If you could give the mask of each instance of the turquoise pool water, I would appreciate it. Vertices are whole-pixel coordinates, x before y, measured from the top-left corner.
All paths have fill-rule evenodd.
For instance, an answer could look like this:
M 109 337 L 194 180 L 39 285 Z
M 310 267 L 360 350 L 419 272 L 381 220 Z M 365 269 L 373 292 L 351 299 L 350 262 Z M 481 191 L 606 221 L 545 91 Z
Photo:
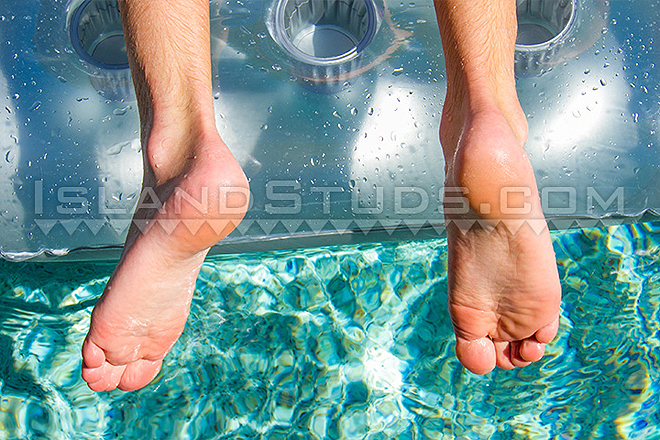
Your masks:
M 87 329 L 90 312 L 112 270 L 113 263 L 0 263 L 0 439 L 423 439 L 660 439 L 660 222 L 553 233 L 564 293 L 560 332 L 543 361 L 521 370 L 495 372 L 481 378 L 463 370 L 453 355 L 453 335 L 446 311 L 446 244 L 444 240 L 422 241 L 215 257 L 204 263 L 187 328 L 167 359 L 162 372 L 150 386 L 135 393 L 114 392 L 95 394 L 81 381 L 79 347 Z

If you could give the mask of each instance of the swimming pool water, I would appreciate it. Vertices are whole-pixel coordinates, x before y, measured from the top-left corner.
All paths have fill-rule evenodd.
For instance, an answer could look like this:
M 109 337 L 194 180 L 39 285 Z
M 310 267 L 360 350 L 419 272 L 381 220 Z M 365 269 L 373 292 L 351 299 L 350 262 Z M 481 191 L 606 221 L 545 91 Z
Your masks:
M 94 393 L 81 381 L 79 348 L 87 329 L 91 310 L 115 264 L 111 263 L 0 263 L 0 439 L 451 439 L 660 439 L 660 222 L 552 233 L 565 295 L 559 333 L 541 362 L 520 370 L 495 372 L 482 377 L 464 371 L 453 354 L 453 336 L 446 310 L 446 243 L 444 239 L 212 257 L 202 267 L 186 331 L 166 359 L 161 373 L 152 384 L 137 392 Z

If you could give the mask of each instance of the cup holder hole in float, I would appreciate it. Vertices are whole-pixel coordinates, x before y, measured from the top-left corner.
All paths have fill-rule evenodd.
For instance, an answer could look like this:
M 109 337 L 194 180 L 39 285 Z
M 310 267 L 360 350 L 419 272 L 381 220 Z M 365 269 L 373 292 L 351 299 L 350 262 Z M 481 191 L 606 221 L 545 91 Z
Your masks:
M 274 30 L 276 40 L 288 53 L 301 61 L 317 65 L 342 63 L 351 60 L 360 54 L 373 38 L 377 27 L 376 10 L 373 0 L 280 0 L 276 7 Z M 128 63 L 121 20 L 116 0 L 85 0 L 74 10 L 70 26 L 71 42 L 81 58 L 97 67 L 107 69 L 127 69 Z M 518 27 L 517 44 L 519 50 L 539 48 L 561 38 L 569 27 L 574 15 L 574 0 L 517 0 Z
M 81 59 L 98 68 L 114 70 L 125 69 L 129 67 L 118 4 L 116 0 L 85 0 L 76 8 L 71 17 L 70 28 L 71 43 Z
M 517 8 L 518 30 L 516 44 L 518 50 L 542 49 L 556 41 L 561 40 L 573 22 L 575 7 L 574 0 L 517 0 Z
M 275 13 L 272 25 L 273 38 L 290 56 L 302 62 L 318 66 L 327 65 L 335 65 L 349 61 L 357 57 L 373 39 L 377 29 L 377 21 L 376 6 L 372 0 L 279 0 L 275 6 Z

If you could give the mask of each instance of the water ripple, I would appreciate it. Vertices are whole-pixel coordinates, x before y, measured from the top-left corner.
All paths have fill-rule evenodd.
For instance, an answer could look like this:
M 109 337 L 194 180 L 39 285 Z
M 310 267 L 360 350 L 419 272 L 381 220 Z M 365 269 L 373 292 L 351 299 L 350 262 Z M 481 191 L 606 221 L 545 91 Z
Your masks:
M 660 438 L 659 387 L 660 355 L 660 224 L 644 224 L 553 233 L 564 294 L 558 339 L 549 345 L 544 360 L 521 370 L 496 371 L 484 377 L 465 372 L 454 356 L 454 337 L 447 313 L 446 244 L 443 240 L 365 245 L 209 258 L 200 273 L 187 327 L 154 382 L 139 392 L 92 393 L 81 380 L 79 348 L 88 326 L 91 307 L 101 293 L 113 266 L 105 263 L 50 264 L 0 263 L 0 438 L 96 439 L 100 438 L 269 439 L 533 439 Z

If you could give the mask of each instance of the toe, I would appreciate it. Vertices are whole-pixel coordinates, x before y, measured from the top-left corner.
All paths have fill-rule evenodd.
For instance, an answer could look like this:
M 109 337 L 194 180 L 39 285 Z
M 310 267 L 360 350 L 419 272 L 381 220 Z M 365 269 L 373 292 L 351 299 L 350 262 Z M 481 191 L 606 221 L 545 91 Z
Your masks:
M 83 370 L 83 377 L 87 382 L 90 389 L 97 392 L 106 391 L 108 388 L 112 380 L 112 371 L 111 371 L 113 367 L 106 363 L 103 364 L 103 365 L 97 368 L 90 372 Z
M 545 326 L 540 329 L 535 333 L 535 337 L 538 342 L 543 343 L 550 343 L 554 339 L 557 334 L 558 330 L 558 318 L 551 323 Z
M 97 382 L 103 378 L 103 367 L 89 368 L 83 366 L 81 373 L 81 375 L 84 381 L 91 384 L 92 383 Z
M 92 371 L 83 371 L 83 378 L 87 381 L 89 388 L 96 392 L 112 390 L 116 388 L 126 367 L 124 366 L 115 366 L 111 365 L 106 362 L 102 366 L 95 369 L 89 369 Z
M 87 337 L 83 343 L 82 350 L 82 354 L 84 365 L 84 367 L 91 368 L 97 368 L 102 366 L 105 361 L 105 356 L 103 350 L 99 347 Z
M 118 385 L 118 388 L 124 391 L 133 391 L 141 388 L 149 384 L 156 376 L 160 370 L 162 364 L 162 360 L 152 361 L 142 359 L 129 364 L 124 372 Z
M 507 370 L 515 369 L 515 365 L 511 362 L 511 343 L 503 341 L 497 341 L 499 342 L 494 342 L 494 344 L 496 355 L 496 365 L 500 368 Z
M 88 383 L 88 387 L 93 391 L 98 392 L 105 391 L 105 390 L 107 386 L 107 381 L 103 378 L 95 382 Z
M 107 385 L 105 391 L 110 391 L 116 389 L 121 379 L 126 368 L 126 366 L 113 366 L 108 364 L 108 375 L 106 376 L 107 380 Z
M 456 353 L 459 360 L 467 369 L 473 373 L 482 375 L 488 373 L 494 369 L 496 364 L 496 355 L 495 348 L 491 339 L 487 337 L 483 337 L 475 340 L 468 340 L 457 336 L 456 349 Z
M 523 341 L 515 341 L 510 343 L 509 356 L 511 363 L 516 367 L 524 367 L 530 365 L 531 361 L 527 360 L 522 354 Z
M 545 344 L 540 342 L 534 337 L 531 337 L 524 340 L 520 343 L 520 347 L 519 352 L 521 358 L 529 362 L 535 362 L 541 359 L 543 356 L 545 348 Z

